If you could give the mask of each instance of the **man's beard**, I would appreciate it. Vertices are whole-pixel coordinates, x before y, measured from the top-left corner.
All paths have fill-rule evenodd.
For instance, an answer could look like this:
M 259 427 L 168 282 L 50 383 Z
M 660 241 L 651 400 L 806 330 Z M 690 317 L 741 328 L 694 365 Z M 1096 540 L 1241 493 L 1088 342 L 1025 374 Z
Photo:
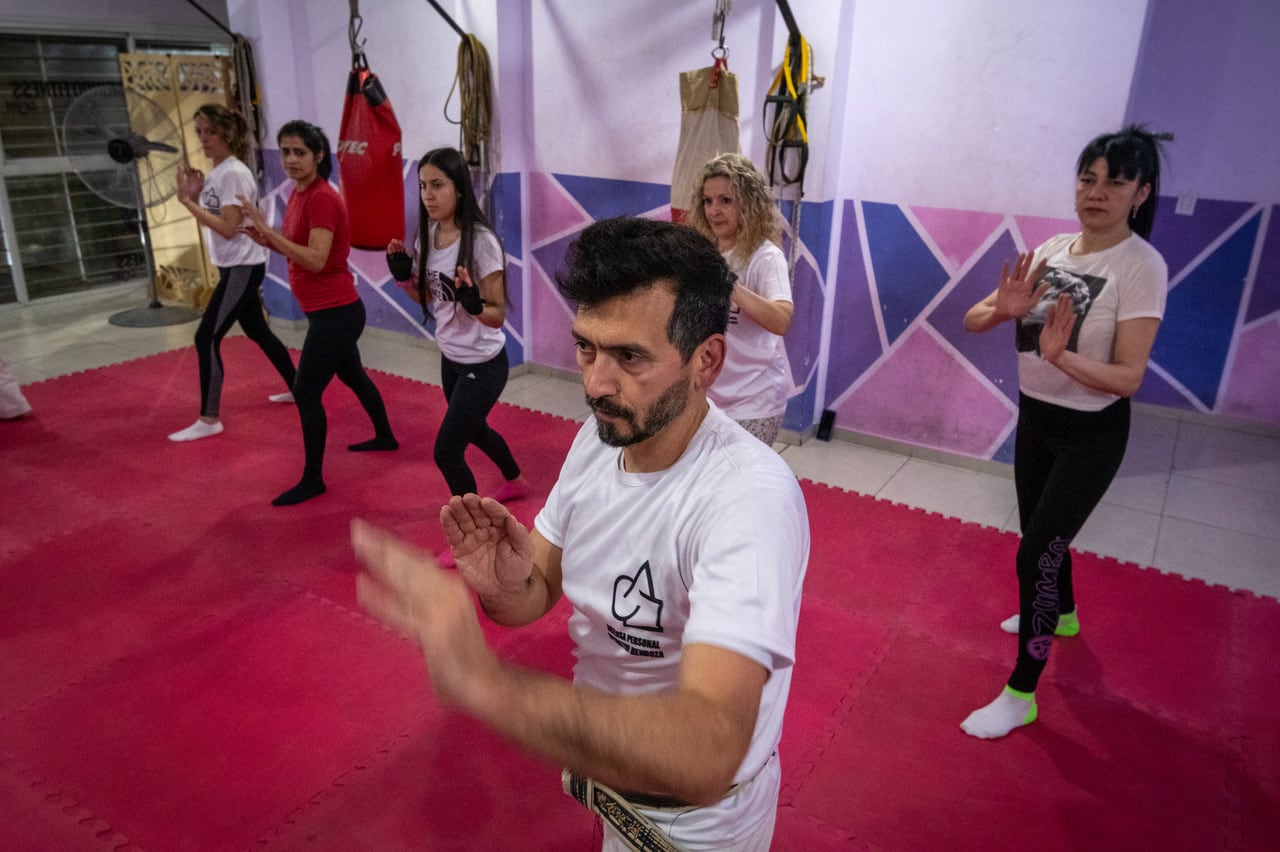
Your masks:
M 615 447 L 626 447 L 642 442 L 657 435 L 685 411 L 689 401 L 688 378 L 682 375 L 651 405 L 645 410 L 642 421 L 638 421 L 634 411 L 615 404 L 606 397 L 594 398 L 587 396 L 587 405 L 594 411 L 622 418 L 623 423 L 607 422 L 597 418 L 597 429 L 600 440 L 606 444 Z

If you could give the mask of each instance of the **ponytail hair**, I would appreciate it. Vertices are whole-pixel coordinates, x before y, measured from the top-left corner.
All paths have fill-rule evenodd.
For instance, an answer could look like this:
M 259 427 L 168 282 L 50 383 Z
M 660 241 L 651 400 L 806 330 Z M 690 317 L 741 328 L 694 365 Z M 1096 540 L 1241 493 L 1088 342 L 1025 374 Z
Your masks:
M 285 136 L 294 136 L 300 139 L 307 148 L 313 153 L 322 155 L 317 165 L 317 172 L 320 177 L 327 180 L 332 172 L 332 156 L 329 141 L 323 131 L 317 126 L 299 119 L 287 122 L 281 127 L 277 135 L 277 145 Z
M 242 115 L 221 104 L 211 102 L 200 106 L 193 114 L 198 117 L 204 117 L 214 132 L 225 141 L 232 155 L 243 162 L 247 162 L 250 155 L 247 123 Z
M 1127 180 L 1137 179 L 1139 186 L 1150 184 L 1150 190 L 1146 199 L 1135 211 L 1131 211 L 1129 222 L 1130 230 L 1147 240 L 1152 229 L 1159 192 L 1160 168 L 1163 151 L 1162 142 L 1172 140 L 1172 134 L 1154 134 L 1148 131 L 1145 125 L 1131 124 L 1117 132 L 1098 136 L 1085 147 L 1077 161 L 1076 176 L 1082 175 L 1096 159 L 1106 158 L 1109 178 L 1123 177 Z

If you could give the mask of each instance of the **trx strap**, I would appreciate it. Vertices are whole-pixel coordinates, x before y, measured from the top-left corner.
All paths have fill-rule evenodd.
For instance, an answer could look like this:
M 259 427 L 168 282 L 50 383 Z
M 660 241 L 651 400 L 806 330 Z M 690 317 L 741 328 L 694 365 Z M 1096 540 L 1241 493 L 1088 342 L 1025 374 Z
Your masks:
M 786 0 L 775 0 L 790 34 L 782 62 L 765 99 L 764 112 L 764 127 L 767 144 L 767 174 L 770 185 L 780 191 L 795 187 L 790 220 L 791 240 L 788 255 L 788 270 L 793 282 L 795 263 L 798 250 L 804 179 L 809 155 L 809 138 L 805 115 L 809 92 L 821 86 L 823 79 L 812 74 L 812 58 L 809 44 L 800 32 Z M 768 115 L 771 106 L 773 110 L 772 118 Z

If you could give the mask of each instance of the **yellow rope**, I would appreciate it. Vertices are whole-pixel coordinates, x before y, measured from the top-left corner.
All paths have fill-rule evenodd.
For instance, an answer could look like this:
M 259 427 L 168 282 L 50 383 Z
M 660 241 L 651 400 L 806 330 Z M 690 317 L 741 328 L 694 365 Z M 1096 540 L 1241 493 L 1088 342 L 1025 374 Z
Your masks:
M 488 143 L 491 125 L 492 105 L 492 86 L 489 60 L 484 46 L 474 35 L 468 34 L 459 44 L 457 58 L 457 72 L 445 105 L 445 117 L 449 122 L 460 126 L 461 150 L 467 162 L 474 167 L 481 167 L 488 173 Z M 448 105 L 456 88 L 459 92 L 460 102 L 460 118 L 456 121 L 448 117 Z

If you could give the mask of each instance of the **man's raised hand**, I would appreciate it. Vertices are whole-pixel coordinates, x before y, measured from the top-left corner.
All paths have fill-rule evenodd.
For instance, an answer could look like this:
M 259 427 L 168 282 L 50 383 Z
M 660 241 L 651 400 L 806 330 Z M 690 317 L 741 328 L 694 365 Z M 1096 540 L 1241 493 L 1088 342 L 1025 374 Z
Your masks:
M 524 591 L 533 569 L 533 542 L 529 533 L 502 504 L 490 498 L 482 498 L 474 494 L 453 497 L 441 510 L 441 523 L 459 571 L 465 581 L 482 599 L 495 601 Z

